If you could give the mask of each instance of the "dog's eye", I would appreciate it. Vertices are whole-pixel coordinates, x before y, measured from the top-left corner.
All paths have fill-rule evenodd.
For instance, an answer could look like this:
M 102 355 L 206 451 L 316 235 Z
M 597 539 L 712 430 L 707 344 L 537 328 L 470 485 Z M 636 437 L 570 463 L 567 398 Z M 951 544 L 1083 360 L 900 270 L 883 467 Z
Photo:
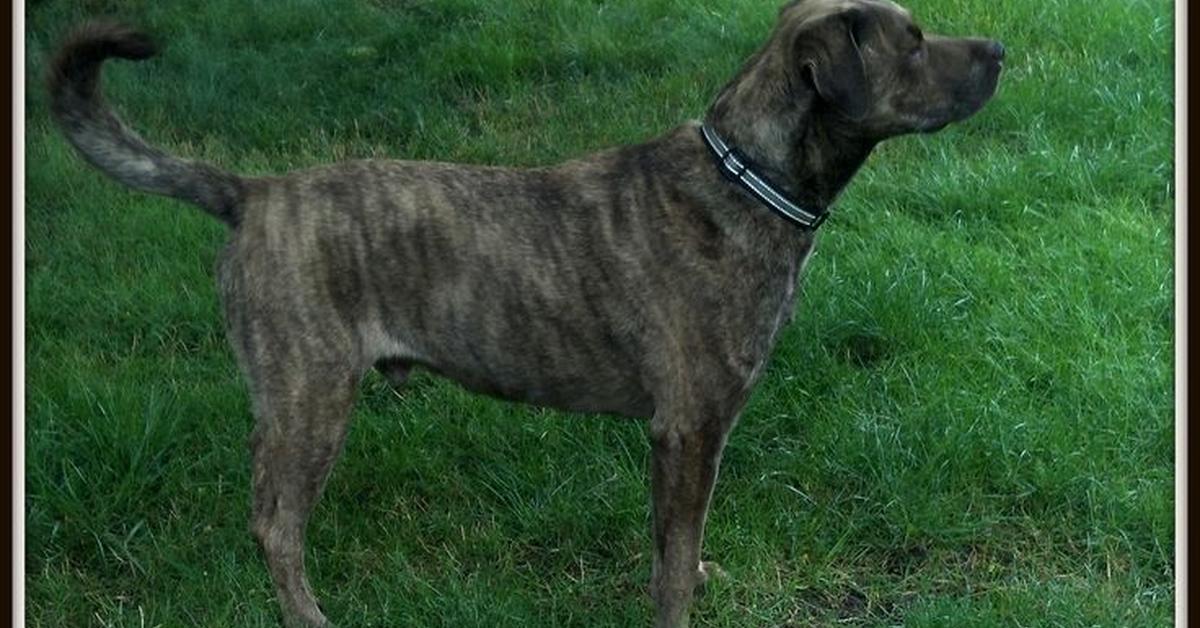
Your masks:
M 925 43 L 922 31 L 914 25 L 910 25 L 908 28 L 908 32 L 916 42 L 915 48 L 910 51 L 909 56 L 910 60 L 915 61 L 920 61 L 924 59 Z

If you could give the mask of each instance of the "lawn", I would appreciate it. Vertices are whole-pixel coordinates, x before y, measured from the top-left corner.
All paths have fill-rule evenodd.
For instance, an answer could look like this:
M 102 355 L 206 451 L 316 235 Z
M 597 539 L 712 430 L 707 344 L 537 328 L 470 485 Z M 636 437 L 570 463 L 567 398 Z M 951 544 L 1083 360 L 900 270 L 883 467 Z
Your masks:
M 931 32 L 996 36 L 1009 48 L 999 94 L 979 116 L 936 135 L 898 139 L 880 147 L 841 198 L 803 281 L 798 311 L 728 446 L 709 522 L 705 554 L 730 572 L 699 600 L 692 618 L 697 626 L 1163 626 L 1173 613 L 1173 5 L 1165 0 L 926 0 L 908 5 Z M 29 626 L 274 626 L 278 620 L 268 575 L 248 531 L 250 414 L 246 392 L 224 339 L 211 274 L 225 228 L 189 205 L 130 192 L 85 165 L 50 125 L 41 81 L 48 52 L 70 26 L 91 15 L 117 15 L 149 29 L 167 45 L 160 59 L 109 65 L 104 88 L 127 120 L 153 143 L 245 173 L 270 173 L 345 158 L 382 156 L 513 165 L 548 164 L 600 148 L 645 140 L 699 114 L 771 28 L 777 3 L 765 0 L 458 0 L 127 2 L 45 0 L 26 4 L 26 611 Z M 641 422 L 547 411 L 485 399 L 424 373 L 398 395 L 375 375 L 365 381 L 347 447 L 309 529 L 309 566 L 329 617 L 345 626 L 648 626 L 650 550 L 646 426 Z

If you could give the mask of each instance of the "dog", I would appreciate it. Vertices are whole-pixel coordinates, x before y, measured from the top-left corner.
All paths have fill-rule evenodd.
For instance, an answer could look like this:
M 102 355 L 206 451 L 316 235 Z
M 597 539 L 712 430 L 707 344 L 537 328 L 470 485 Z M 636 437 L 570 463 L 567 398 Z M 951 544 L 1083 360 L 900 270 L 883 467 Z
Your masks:
M 51 63 L 49 84 L 53 115 L 70 143 L 95 167 L 128 186 L 194 203 L 231 227 L 216 273 L 228 336 L 253 398 L 252 531 L 264 553 L 287 626 L 329 626 L 306 580 L 303 551 L 306 523 L 343 444 L 357 386 L 368 369 L 376 368 L 397 386 L 418 366 L 485 394 L 549 407 L 643 418 L 650 421 L 653 558 L 650 588 L 658 628 L 686 626 L 693 592 L 716 567 L 701 560 L 701 538 L 724 444 L 794 306 L 795 287 L 832 203 L 879 141 L 899 135 L 935 131 L 980 111 L 996 90 L 1005 50 L 996 40 L 926 36 L 904 8 L 885 0 L 798 0 L 783 7 L 767 41 L 716 96 L 706 114 L 645 143 L 600 152 L 552 167 L 521 169 L 409 161 L 353 161 L 276 176 L 248 177 L 174 156 L 144 142 L 103 103 L 99 93 L 100 66 L 109 57 L 142 60 L 156 53 L 151 39 L 133 28 L 111 23 L 87 24 L 68 39 Z

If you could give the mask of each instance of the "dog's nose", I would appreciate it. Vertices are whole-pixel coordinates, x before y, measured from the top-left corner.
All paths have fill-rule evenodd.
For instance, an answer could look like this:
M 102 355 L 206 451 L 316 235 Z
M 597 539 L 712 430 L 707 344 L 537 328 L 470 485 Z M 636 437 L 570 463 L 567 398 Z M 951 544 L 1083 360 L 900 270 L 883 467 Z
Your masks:
M 998 41 L 992 41 L 987 47 L 987 54 L 997 61 L 1002 61 L 1005 56 L 1005 47 Z

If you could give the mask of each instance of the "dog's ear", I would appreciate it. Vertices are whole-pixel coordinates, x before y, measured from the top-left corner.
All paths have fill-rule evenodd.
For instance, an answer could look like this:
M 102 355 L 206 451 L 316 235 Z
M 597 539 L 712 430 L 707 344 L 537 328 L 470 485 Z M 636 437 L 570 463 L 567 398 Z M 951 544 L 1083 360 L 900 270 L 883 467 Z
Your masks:
M 870 92 L 867 80 L 865 64 L 858 42 L 866 26 L 867 16 L 862 10 L 851 9 L 818 19 L 798 32 L 795 42 L 796 67 L 812 85 L 820 98 L 834 106 L 844 114 L 853 119 L 861 119 L 868 109 Z

